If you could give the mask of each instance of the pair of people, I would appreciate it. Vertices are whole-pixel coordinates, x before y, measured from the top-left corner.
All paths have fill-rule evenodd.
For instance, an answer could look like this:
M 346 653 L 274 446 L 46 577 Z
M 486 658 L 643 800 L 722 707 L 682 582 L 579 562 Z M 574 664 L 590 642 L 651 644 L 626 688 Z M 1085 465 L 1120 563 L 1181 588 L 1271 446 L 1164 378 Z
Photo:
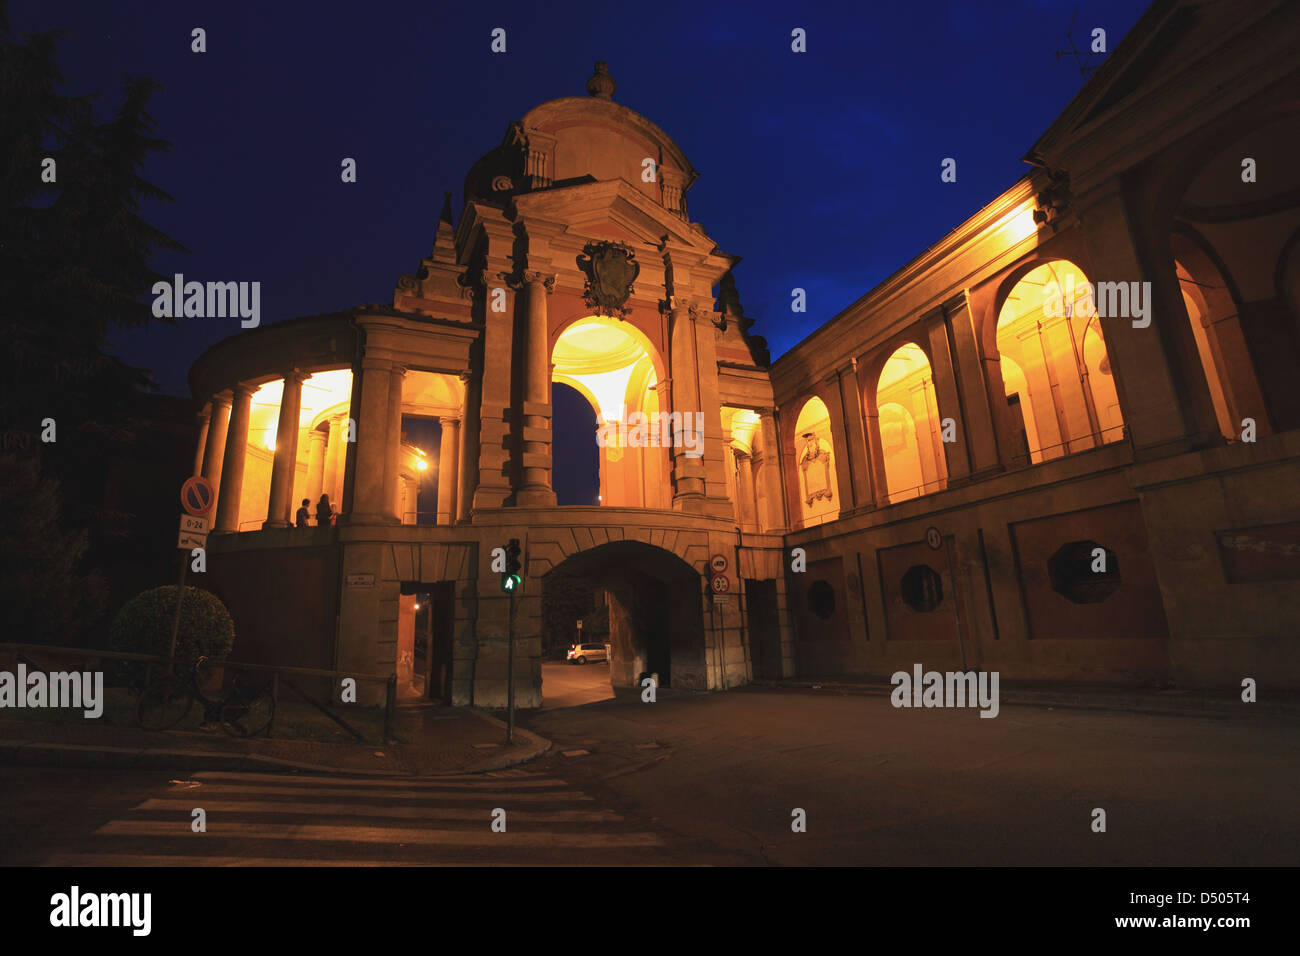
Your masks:
M 334 525 L 337 515 L 332 508 L 327 494 L 322 494 L 316 506 L 316 522 L 318 526 Z M 304 498 L 296 514 L 296 527 L 301 528 L 308 527 L 310 516 L 309 508 L 310 499 Z

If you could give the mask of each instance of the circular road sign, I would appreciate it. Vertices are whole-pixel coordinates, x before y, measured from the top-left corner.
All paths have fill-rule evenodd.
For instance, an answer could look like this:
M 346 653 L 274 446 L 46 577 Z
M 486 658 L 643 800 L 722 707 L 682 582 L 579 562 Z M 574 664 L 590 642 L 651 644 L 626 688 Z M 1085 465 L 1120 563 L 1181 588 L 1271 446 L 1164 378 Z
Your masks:
M 710 582 L 713 593 L 718 594 L 724 594 L 730 592 L 730 579 L 725 575 L 720 574 L 713 577 Z
M 715 554 L 710 557 L 709 565 L 711 572 L 716 575 L 724 573 L 729 567 L 728 561 L 725 555 L 721 554 Z
M 214 500 L 214 491 L 211 483 L 206 478 L 195 476 L 185 480 L 181 490 L 181 500 L 184 508 L 190 515 L 201 516 L 205 515 L 211 510 Z
M 931 526 L 926 530 L 925 536 L 926 542 L 929 547 L 934 550 L 939 550 L 942 546 L 943 541 L 941 533 L 937 527 Z

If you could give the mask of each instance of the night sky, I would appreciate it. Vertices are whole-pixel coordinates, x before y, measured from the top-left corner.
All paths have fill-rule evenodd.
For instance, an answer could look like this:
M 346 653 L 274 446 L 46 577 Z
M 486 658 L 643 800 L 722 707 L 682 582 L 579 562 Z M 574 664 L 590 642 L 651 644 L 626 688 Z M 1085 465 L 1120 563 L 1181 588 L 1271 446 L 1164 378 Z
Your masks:
M 1112 51 L 1146 7 L 1132 0 L 831 4 L 773 3 L 427 3 L 61 2 L 22 0 L 9 4 L 14 32 L 66 29 L 58 55 L 70 93 L 97 93 L 105 113 L 117 105 L 122 74 L 151 76 L 165 87 L 151 103 L 159 134 L 174 150 L 152 158 L 145 176 L 174 196 L 177 203 L 145 206 L 146 218 L 191 249 L 191 255 L 159 255 L 156 268 L 201 281 L 261 281 L 262 323 L 374 302 L 391 303 L 395 280 L 428 254 L 444 190 L 450 189 L 459 220 L 464 176 L 474 161 L 500 142 L 508 124 L 542 101 L 584 93 L 595 60 L 606 60 L 618 87 L 613 99 L 645 115 L 675 138 L 701 175 L 689 195 L 690 212 L 724 251 L 744 257 L 735 273 L 742 303 L 776 357 L 927 248 L 1025 173 L 1021 158 L 1084 82 L 1072 57 L 1055 62 L 1077 5 L 1074 44 L 1086 52 L 1092 27 L 1104 27 Z M 238 330 L 238 319 L 192 319 L 119 336 L 116 343 L 126 361 L 153 369 L 163 392 L 188 395 L 187 369 L 204 348 Z M 940 183 L 940 161 L 957 158 L 958 183 Z M 808 313 L 789 311 L 794 286 L 808 290 Z M 340 182 L 342 158 L 357 159 L 358 183 Z M 507 53 L 488 50 L 494 27 L 507 29 Z M 193 27 L 207 30 L 207 53 L 190 52 Z M 790 52 L 794 27 L 806 29 L 808 53 Z

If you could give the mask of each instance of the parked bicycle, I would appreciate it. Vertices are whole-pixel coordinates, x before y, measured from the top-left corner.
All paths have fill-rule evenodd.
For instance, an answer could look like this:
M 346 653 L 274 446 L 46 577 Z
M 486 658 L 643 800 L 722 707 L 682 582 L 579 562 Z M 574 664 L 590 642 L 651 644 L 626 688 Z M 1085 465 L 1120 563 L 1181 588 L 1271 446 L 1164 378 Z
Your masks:
M 228 690 L 218 683 L 215 690 L 206 689 L 213 683 L 213 670 L 227 665 L 200 656 L 188 674 L 182 677 L 167 673 L 149 683 L 141 695 L 137 707 L 137 720 L 142 728 L 150 730 L 168 730 L 180 724 L 189 714 L 197 699 L 204 710 L 203 724 L 217 723 L 232 736 L 254 737 L 266 733 L 274 718 L 275 700 L 269 682 L 258 680 L 243 672 L 238 672 L 230 679 Z

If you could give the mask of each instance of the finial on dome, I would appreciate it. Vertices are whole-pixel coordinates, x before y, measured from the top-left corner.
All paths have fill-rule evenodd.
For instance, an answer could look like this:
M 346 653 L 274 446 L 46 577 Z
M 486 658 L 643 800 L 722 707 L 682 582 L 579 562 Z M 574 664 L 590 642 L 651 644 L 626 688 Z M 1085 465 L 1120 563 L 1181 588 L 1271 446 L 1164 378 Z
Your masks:
M 609 74 L 608 65 L 605 61 L 599 61 L 595 63 L 593 76 L 586 82 L 586 89 L 590 96 L 607 100 L 611 100 L 617 84 Z

